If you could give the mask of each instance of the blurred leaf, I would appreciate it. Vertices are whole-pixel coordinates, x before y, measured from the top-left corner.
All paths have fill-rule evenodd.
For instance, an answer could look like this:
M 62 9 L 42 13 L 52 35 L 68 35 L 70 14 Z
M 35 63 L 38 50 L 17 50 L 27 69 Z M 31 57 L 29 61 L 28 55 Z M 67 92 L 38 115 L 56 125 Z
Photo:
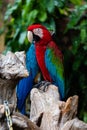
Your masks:
M 79 39 L 75 38 L 73 39 L 72 52 L 74 55 L 78 52 L 78 50 L 80 43 Z
M 8 5 L 8 9 L 5 14 L 4 20 L 7 20 L 9 17 L 13 12 L 13 11 L 17 9 L 17 5 L 15 5 L 11 7 L 10 5 L 10 9 Z
M 87 35 L 86 30 L 87 29 L 82 28 L 84 29 L 81 29 L 80 35 L 82 43 L 83 41 L 84 43 Z
M 26 30 L 24 33 L 23 31 L 20 35 L 19 39 L 19 43 L 22 44 L 24 43 L 26 36 Z
M 4 32 L 4 28 L 3 26 L 0 30 L 0 35 Z
M 87 58 L 84 62 L 84 63 L 87 67 Z
M 34 23 L 36 16 L 37 18 L 38 10 L 35 9 L 33 10 L 29 13 L 27 20 L 28 18 L 28 23 L 30 24 Z
M 26 19 L 27 14 L 31 12 L 32 10 L 34 1 L 30 0 L 26 0 L 26 4 L 23 6 L 22 15 L 23 19 Z
M 84 112 L 84 117 L 83 118 L 86 123 L 87 123 L 87 112 Z
M 70 28 L 74 28 L 75 26 L 78 22 L 84 13 L 84 12 L 87 8 L 87 4 L 86 4 L 82 6 L 76 6 L 76 7 L 71 14 L 69 18 L 70 18 L 70 20 L 68 24 L 67 23 L 67 28 L 70 29 Z
M 18 35 L 20 31 L 20 28 L 17 28 L 13 38 L 15 39 Z
M 0 9 L 2 6 L 2 0 L 0 0 Z
M 54 0 L 50 0 L 46 2 L 48 3 L 46 4 L 48 12 L 51 12 L 49 13 L 53 12 L 54 8 Z
M 28 4 L 29 5 L 31 1 L 32 0 L 26 0 L 26 4 Z
M 87 50 L 87 45 L 85 45 L 83 46 L 84 50 Z
M 47 19 L 47 15 L 46 12 L 41 11 L 39 15 L 40 16 L 38 16 L 40 21 L 43 22 Z
M 21 3 L 23 1 L 21 0 L 15 0 L 15 2 L 17 5 Z
M 56 6 L 62 9 L 63 5 L 64 7 L 65 0 L 55 0 L 54 3 L 55 1 L 55 6 Z
M 8 47 L 8 45 L 5 50 L 4 49 L 3 54 L 5 54 L 9 51 L 13 51 L 11 50 L 11 46 Z
M 82 4 L 82 0 L 70 0 L 73 4 L 77 5 L 81 5 Z
M 75 60 L 74 64 L 73 62 L 73 69 L 74 71 L 78 70 L 81 64 L 81 62 L 78 58 L 78 60 Z

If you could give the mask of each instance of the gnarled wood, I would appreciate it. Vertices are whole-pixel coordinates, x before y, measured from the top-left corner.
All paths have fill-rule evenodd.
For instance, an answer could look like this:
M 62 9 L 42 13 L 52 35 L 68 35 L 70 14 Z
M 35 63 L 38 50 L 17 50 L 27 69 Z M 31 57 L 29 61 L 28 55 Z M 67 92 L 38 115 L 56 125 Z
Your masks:
M 5 55 L 0 54 L 0 130 L 8 130 L 8 128 L 6 118 L 4 104 L 3 104 L 5 100 L 7 100 L 11 115 L 13 124 L 13 130 L 40 130 L 40 128 L 33 123 L 26 117 L 19 113 L 16 113 L 14 112 L 16 108 L 16 104 L 17 100 L 16 95 L 16 91 L 15 89 L 17 84 L 20 78 L 21 79 L 23 77 L 27 77 L 29 75 L 25 65 L 25 53 L 23 52 L 17 52 L 15 53 L 9 52 Z
M 0 78 L 9 79 L 13 80 L 16 79 L 24 77 L 27 77 L 29 75 L 25 65 L 25 53 L 23 52 L 15 52 L 17 53 L 8 52 L 6 55 L 0 54 Z
M 8 103 L 13 105 L 14 110 L 16 107 L 16 105 L 17 101 L 15 88 L 18 81 L 19 80 L 13 80 L 15 81 L 11 80 L 3 79 L 0 78 L 0 104 L 3 104 L 4 102 L 4 100 L 8 100 Z
M 25 77 L 27 77 L 29 75 L 25 65 L 25 53 L 23 52 L 15 52 L 17 53 L 8 52 L 6 55 L 0 54 L 0 104 L 3 104 L 4 100 L 8 100 L 8 101 L 9 104 L 13 104 L 14 109 L 16 108 L 16 104 L 17 100 L 16 97 L 16 93 L 15 89 L 18 82 L 20 78 Z
M 78 96 L 76 96 L 76 95 L 69 98 L 68 98 L 66 102 L 62 101 L 60 101 L 59 96 L 58 89 L 57 87 L 53 85 L 49 85 L 49 86 L 46 92 L 44 92 L 35 88 L 31 90 L 31 104 L 30 119 L 37 125 L 42 129 L 40 130 L 86 130 L 87 128 L 87 124 L 83 122 L 76 118 L 77 111 L 78 105 Z M 76 121 L 78 122 L 75 122 Z
M 8 130 L 4 106 L 3 104 L 4 100 L 7 100 L 9 104 L 13 126 L 13 130 L 87 130 L 87 124 L 81 121 L 76 117 L 78 105 L 78 96 L 76 96 L 76 95 L 69 98 L 68 98 L 66 102 L 62 101 L 60 101 L 58 89 L 55 85 L 49 85 L 48 89 L 44 92 L 42 91 L 43 89 L 43 85 L 40 90 L 36 88 L 32 89 L 31 94 L 31 104 L 30 119 L 21 114 L 17 112 L 15 112 L 17 98 L 16 100 L 16 93 L 15 89 L 16 85 L 20 78 L 28 76 L 28 73 L 26 69 L 25 62 L 25 57 L 24 52 L 18 52 L 14 53 L 10 52 L 5 56 L 1 54 L 0 55 L 0 130 Z
M 67 121 L 64 125 L 61 130 L 87 130 L 87 124 L 83 122 L 77 118 L 74 118 L 74 119 Z
M 13 112 L 11 117 L 12 119 L 12 124 L 13 130 L 40 130 L 40 128 L 33 123 L 33 122 L 29 120 L 30 119 L 25 116 L 17 112 Z M 7 122 L 6 121 L 5 117 L 4 115 L 3 119 L 0 120 L 0 130 L 8 130 Z
M 30 119 L 25 116 L 19 113 L 15 112 L 14 112 L 12 116 L 13 126 L 14 130 L 22 130 L 20 129 L 25 130 L 40 130 L 40 128 L 34 124 L 31 120 L 28 120 Z

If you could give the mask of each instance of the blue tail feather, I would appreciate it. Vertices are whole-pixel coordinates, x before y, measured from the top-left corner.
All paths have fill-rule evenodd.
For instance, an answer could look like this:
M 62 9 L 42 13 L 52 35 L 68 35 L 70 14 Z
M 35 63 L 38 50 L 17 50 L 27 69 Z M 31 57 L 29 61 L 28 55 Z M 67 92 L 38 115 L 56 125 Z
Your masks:
M 27 95 L 29 94 L 32 88 L 33 84 L 33 80 L 32 75 L 30 75 L 26 78 L 21 79 L 17 86 L 17 106 L 19 111 L 23 114 L 25 114 L 25 103 Z

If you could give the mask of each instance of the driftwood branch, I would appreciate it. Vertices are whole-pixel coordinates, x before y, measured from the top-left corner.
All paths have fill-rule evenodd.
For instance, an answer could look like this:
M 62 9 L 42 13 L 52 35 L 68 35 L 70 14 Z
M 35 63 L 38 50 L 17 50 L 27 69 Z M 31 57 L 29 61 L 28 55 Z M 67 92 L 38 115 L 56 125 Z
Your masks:
M 25 65 L 25 53 L 23 52 L 15 52 L 17 53 L 8 52 L 6 55 L 0 54 L 0 104 L 3 104 L 4 100 L 8 100 L 9 104 L 13 104 L 14 109 L 16 108 L 16 104 L 17 100 L 16 97 L 16 93 L 15 89 L 18 82 L 20 78 L 25 77 L 27 77 L 29 75 Z
M 6 55 L 0 54 L 0 77 L 2 78 L 9 79 L 13 80 L 11 79 L 17 79 L 23 77 L 27 77 L 28 75 L 28 71 L 26 70 L 25 61 L 25 53 L 23 52 L 15 52 L 17 53 L 8 52 Z
M 4 104 L 3 104 L 5 100 L 7 100 L 9 105 L 8 105 L 10 110 L 13 126 L 13 130 L 39 130 L 41 129 L 37 126 L 26 117 L 22 115 L 19 113 L 15 112 L 16 108 L 16 104 L 17 100 L 16 95 L 16 91 L 15 89 L 17 84 L 20 78 L 21 79 L 23 77 L 27 77 L 29 75 L 25 65 L 25 53 L 23 52 L 17 52 L 15 53 L 9 52 L 5 55 L 0 54 L 0 130 L 8 130 L 8 127 L 6 119 Z
M 69 98 L 68 98 L 66 102 L 60 101 L 59 98 L 58 88 L 57 87 L 53 85 L 49 85 L 48 90 L 45 92 L 42 91 L 37 89 L 36 88 L 32 89 L 31 94 L 31 105 L 30 118 L 35 124 L 39 126 L 41 130 L 86 130 L 87 128 L 87 124 L 81 121 L 76 117 L 78 105 L 78 96 L 76 96 L 76 95 Z
M 76 95 L 69 98 L 68 98 L 66 102 L 62 101 L 61 102 L 59 98 L 60 96 L 57 87 L 53 85 L 49 85 L 47 90 L 44 93 L 40 88 L 40 90 L 36 88 L 32 89 L 30 96 L 31 102 L 30 119 L 23 115 L 17 112 L 15 112 L 16 108 L 16 101 L 17 103 L 16 93 L 15 89 L 18 82 L 22 77 L 25 77 L 29 75 L 26 69 L 25 62 L 25 57 L 26 59 L 24 52 L 15 52 L 17 53 L 8 52 L 6 56 L 1 54 L 0 55 L 0 130 L 8 130 L 4 106 L 3 104 L 4 100 L 8 100 L 10 112 L 11 114 L 13 130 L 87 130 L 87 124 L 81 121 L 76 117 L 77 113 L 78 103 L 78 96 L 76 96 Z
M 33 123 L 30 119 L 23 115 L 19 113 L 15 112 L 14 112 L 12 116 L 13 126 L 14 130 L 20 130 L 18 129 L 27 130 L 40 130 L 40 128 Z
M 13 130 L 40 130 L 40 128 L 33 123 L 33 122 L 29 120 L 30 119 L 25 116 L 17 112 L 13 112 L 11 116 L 12 120 L 12 124 Z M 5 114 L 3 118 L 4 119 L 0 119 L 0 130 L 8 130 L 8 127 L 7 122 L 5 116 Z

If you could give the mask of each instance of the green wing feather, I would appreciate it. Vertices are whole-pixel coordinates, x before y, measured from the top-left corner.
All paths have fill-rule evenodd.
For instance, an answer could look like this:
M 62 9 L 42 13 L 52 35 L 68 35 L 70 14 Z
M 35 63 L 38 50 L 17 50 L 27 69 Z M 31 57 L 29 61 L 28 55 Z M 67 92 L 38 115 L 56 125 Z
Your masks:
M 62 99 L 64 98 L 64 87 L 65 89 L 64 85 L 65 87 L 64 82 L 64 69 L 62 59 L 62 54 L 58 47 L 56 46 L 54 42 L 53 42 L 49 44 L 47 50 L 46 48 L 45 57 L 45 63 L 50 75 L 52 79 L 54 85 L 55 84 L 57 86 L 58 86 L 60 94 Z

